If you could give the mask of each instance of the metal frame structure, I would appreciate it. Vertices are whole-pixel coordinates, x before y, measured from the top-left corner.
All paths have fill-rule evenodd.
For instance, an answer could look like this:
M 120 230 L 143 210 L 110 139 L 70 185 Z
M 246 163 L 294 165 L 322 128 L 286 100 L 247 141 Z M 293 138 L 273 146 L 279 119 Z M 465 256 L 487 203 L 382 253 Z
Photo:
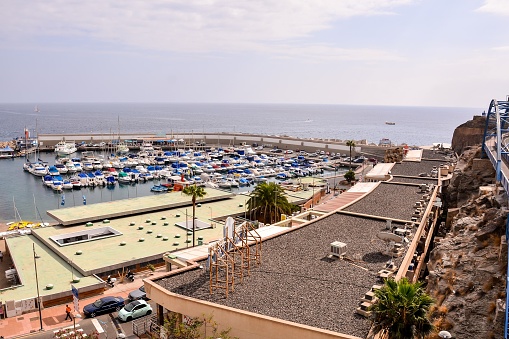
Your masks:
M 487 156 L 496 170 L 496 179 L 504 188 L 506 192 L 509 192 L 509 171 L 503 170 L 509 162 L 509 97 L 504 101 L 498 101 L 494 99 L 491 102 L 487 113 L 484 132 L 482 148 L 482 158 Z M 506 304 L 505 315 L 504 338 L 508 339 L 509 305 L 509 264 L 508 262 L 506 273 Z M 506 240 L 509 240 L 509 217 L 506 221 Z M 509 256 L 509 248 L 508 250 L 508 258 Z
M 234 291 L 235 280 L 236 276 L 241 283 L 245 275 L 249 276 L 252 265 L 261 265 L 261 259 L 262 239 L 252 224 L 248 222 L 244 222 L 233 229 L 233 237 L 226 236 L 225 238 L 209 247 L 208 267 L 209 271 L 209 283 L 210 295 L 214 290 L 219 288 L 224 289 L 227 297 L 230 290 Z

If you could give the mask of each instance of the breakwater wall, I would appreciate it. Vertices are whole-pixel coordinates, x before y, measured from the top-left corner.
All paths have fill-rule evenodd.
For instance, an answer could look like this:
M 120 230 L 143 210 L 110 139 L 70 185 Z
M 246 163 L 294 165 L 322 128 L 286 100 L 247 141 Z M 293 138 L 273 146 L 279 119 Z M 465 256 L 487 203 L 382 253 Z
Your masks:
M 159 143 L 164 147 L 195 147 L 199 145 L 210 147 L 241 146 L 242 145 L 256 145 L 274 148 L 294 150 L 314 151 L 318 149 L 322 151 L 347 153 L 350 148 L 346 144 L 346 140 L 332 139 L 310 139 L 296 138 L 285 136 L 260 135 L 239 133 L 182 133 L 170 135 L 161 135 L 145 133 L 139 134 L 132 133 L 109 135 L 101 134 L 88 133 L 84 134 L 39 134 L 37 138 L 41 150 L 53 150 L 55 145 L 60 141 L 74 142 L 80 144 L 94 145 L 103 142 L 107 144 L 114 142 L 121 141 L 130 144 L 140 145 L 144 141 Z M 356 153 L 361 151 L 361 147 L 368 146 L 366 140 L 355 141 L 356 146 L 351 150 Z

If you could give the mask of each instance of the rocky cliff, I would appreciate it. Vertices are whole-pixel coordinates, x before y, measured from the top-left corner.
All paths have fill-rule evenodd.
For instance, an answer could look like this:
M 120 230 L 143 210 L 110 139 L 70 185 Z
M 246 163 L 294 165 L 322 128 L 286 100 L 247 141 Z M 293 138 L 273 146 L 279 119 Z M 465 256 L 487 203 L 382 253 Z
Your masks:
M 458 154 L 462 154 L 466 147 L 481 144 L 483 138 L 485 126 L 486 118 L 485 116 L 474 116 L 472 120 L 470 120 L 459 126 L 455 130 L 453 134 L 452 142 L 451 146 L 454 151 Z
M 503 338 L 504 319 L 505 287 L 507 263 L 507 244 L 505 240 L 505 227 L 507 215 L 507 196 L 493 185 L 495 174 L 491 165 L 479 159 L 480 145 L 473 147 L 468 147 L 461 157 L 456 168 L 454 177 L 444 196 L 449 205 L 448 222 L 442 224 L 435 239 L 435 246 L 430 255 L 428 266 L 429 272 L 427 290 L 437 300 L 432 310 L 433 321 L 439 330 L 447 330 L 453 334 L 453 338 Z M 465 138 L 461 142 L 464 146 L 472 141 Z

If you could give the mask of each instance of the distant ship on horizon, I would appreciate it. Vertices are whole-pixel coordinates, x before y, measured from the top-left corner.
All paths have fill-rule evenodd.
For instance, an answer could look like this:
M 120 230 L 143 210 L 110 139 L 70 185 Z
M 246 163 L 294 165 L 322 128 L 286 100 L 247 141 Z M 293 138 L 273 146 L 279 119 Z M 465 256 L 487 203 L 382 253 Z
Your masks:
M 395 125 L 395 122 L 385 121 L 385 124 L 388 125 Z

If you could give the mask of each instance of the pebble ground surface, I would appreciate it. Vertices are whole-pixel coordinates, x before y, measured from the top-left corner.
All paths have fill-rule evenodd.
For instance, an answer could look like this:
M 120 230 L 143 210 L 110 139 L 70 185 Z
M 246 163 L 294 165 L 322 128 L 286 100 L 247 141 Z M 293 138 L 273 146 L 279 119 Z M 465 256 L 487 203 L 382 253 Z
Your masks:
M 245 276 L 242 282 L 236 277 L 235 289 L 226 299 L 224 290 L 217 289 L 211 295 L 209 289 L 209 272 L 205 269 L 198 269 L 158 280 L 158 284 L 175 293 L 243 310 L 315 327 L 360 337 L 366 337 L 372 321 L 354 313 L 361 299 L 372 285 L 381 283 L 376 273 L 384 267 L 390 257 L 382 254 L 387 245 L 377 237 L 378 233 L 387 231 L 385 221 L 336 213 L 290 232 L 264 242 L 262 250 L 262 262 L 260 266 L 253 266 L 249 276 Z M 415 185 L 382 183 L 375 190 L 358 202 L 345 209 L 348 211 L 406 220 L 410 220 L 414 210 L 413 205 L 423 196 Z M 396 173 L 403 175 L 416 176 L 422 172 L 430 171 L 433 166 L 440 166 L 436 161 L 424 161 L 420 163 L 405 163 L 396 165 Z M 329 258 L 330 244 L 336 240 L 347 244 L 346 260 L 333 260 Z M 402 258 L 394 259 L 398 265 Z

